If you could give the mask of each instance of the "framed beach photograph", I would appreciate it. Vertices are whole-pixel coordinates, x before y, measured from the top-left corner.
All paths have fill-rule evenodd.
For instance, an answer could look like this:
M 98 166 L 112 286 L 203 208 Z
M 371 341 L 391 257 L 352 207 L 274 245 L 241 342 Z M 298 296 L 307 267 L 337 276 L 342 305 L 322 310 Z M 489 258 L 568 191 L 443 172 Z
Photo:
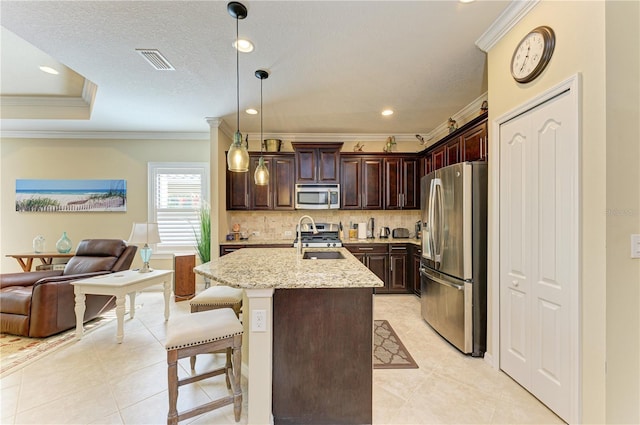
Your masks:
M 16 179 L 16 211 L 21 212 L 126 212 L 126 180 L 104 180 L 82 179 L 68 180 L 34 179 Z

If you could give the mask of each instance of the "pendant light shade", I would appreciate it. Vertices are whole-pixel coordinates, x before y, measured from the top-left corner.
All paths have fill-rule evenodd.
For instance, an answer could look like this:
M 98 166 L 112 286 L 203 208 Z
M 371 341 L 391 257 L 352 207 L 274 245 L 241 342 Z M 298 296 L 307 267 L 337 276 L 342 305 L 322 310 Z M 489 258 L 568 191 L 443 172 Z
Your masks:
M 237 111 L 237 129 L 234 135 L 234 139 L 227 154 L 228 170 L 234 172 L 248 172 L 250 159 L 247 147 L 242 145 L 242 135 L 239 128 L 240 107 L 239 106 L 239 51 L 236 47 L 236 77 Z M 238 2 L 229 2 L 227 6 L 228 12 L 232 17 L 236 19 L 236 45 L 238 45 L 239 36 L 238 25 L 239 20 L 247 17 L 247 10 L 245 6 Z
M 261 102 L 260 107 L 260 115 L 261 119 L 260 130 L 261 131 L 260 136 L 261 155 L 259 159 L 259 162 L 254 174 L 255 185 L 269 185 L 269 172 L 267 168 L 264 163 L 264 159 L 262 155 L 263 139 L 263 89 L 263 80 L 268 78 L 269 75 L 267 71 L 263 70 L 258 70 L 255 72 L 255 76 L 260 79 L 260 90 L 261 88 L 260 97 Z

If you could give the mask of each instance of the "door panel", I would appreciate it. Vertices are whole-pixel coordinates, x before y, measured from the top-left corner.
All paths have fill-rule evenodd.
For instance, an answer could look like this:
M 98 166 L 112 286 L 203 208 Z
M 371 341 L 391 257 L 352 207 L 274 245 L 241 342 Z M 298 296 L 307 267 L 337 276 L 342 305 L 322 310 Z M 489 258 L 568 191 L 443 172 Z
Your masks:
M 577 109 L 570 91 L 566 91 L 500 126 L 500 367 L 566 421 L 577 422 L 577 410 L 579 395 L 576 362 L 579 358 L 578 331 L 578 256 L 579 249 L 578 230 L 578 140 Z

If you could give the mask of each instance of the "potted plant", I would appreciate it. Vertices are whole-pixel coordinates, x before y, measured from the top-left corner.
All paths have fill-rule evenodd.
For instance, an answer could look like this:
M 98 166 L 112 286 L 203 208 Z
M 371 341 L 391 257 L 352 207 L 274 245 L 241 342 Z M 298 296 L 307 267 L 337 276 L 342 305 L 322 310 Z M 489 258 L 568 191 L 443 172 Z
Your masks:
M 200 225 L 200 231 L 198 232 L 194 231 L 196 242 L 196 249 L 202 264 L 209 262 L 211 258 L 211 223 L 210 208 L 208 204 L 203 203 L 199 211 Z

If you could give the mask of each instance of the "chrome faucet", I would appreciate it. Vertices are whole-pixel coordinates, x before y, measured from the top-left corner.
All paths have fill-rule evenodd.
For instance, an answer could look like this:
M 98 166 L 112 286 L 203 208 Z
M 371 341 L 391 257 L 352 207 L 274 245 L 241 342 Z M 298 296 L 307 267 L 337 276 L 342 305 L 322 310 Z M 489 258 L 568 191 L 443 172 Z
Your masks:
M 313 234 L 317 234 L 319 233 L 316 226 L 314 221 L 313 218 L 308 215 L 304 215 L 300 217 L 297 228 L 297 241 L 298 243 L 297 248 L 297 252 L 298 254 L 302 254 L 302 244 L 301 235 L 302 231 L 301 229 L 302 221 L 306 218 L 311 221 L 313 232 Z

